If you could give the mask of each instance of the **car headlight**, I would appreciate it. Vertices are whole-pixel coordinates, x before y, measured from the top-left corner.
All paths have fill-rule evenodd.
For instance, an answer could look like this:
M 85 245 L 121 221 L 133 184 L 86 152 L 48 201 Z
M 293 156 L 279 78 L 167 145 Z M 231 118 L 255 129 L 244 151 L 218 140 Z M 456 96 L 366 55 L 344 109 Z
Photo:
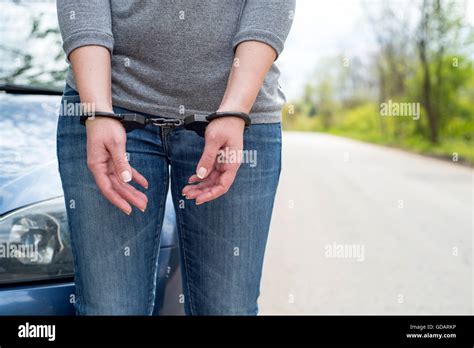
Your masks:
M 67 226 L 66 212 L 63 197 L 59 197 L 34 204 L 11 212 L 0 218 L 0 282 L 43 279 L 60 276 L 73 274 L 72 257 L 69 245 L 69 236 Z

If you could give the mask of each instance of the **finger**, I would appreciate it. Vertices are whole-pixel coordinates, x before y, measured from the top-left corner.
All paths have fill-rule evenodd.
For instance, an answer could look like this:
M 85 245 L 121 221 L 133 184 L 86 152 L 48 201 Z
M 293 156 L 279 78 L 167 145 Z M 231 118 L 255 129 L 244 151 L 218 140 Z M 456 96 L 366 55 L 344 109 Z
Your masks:
M 196 174 L 198 178 L 203 179 L 207 177 L 210 174 L 214 167 L 215 161 L 216 163 L 216 158 L 221 147 L 223 145 L 222 140 L 219 136 L 210 135 L 206 134 L 205 144 L 203 153 L 199 162 L 196 169 Z
M 203 181 L 205 179 L 201 179 L 195 174 L 193 175 L 188 179 L 188 183 L 194 183 Z
M 200 196 L 209 191 L 211 187 L 215 187 L 213 186 L 215 185 L 207 187 L 191 190 L 189 192 L 186 196 L 186 199 L 195 199 Z
M 205 189 L 215 186 L 215 182 L 210 181 L 206 181 L 197 185 L 190 185 L 186 186 L 183 190 L 183 194 L 186 198 L 187 199 L 194 199 L 199 195 L 205 191 Z
M 148 200 L 147 196 L 136 189 L 131 185 L 122 181 L 115 175 L 111 175 L 110 178 L 113 187 L 116 192 L 124 199 L 132 205 L 144 212 L 147 206 Z
M 96 172 L 92 171 L 97 185 L 103 196 L 111 203 L 128 215 L 130 215 L 132 211 L 132 208 L 129 203 L 120 196 L 120 194 L 115 191 L 109 177 L 104 170 L 104 172 Z
M 207 178 L 201 179 L 195 174 L 194 174 L 188 179 L 188 183 L 191 184 L 202 182 Z M 217 169 L 217 171 L 222 172 L 225 170 L 227 170 L 226 165 L 227 164 L 221 163 L 215 163 L 214 168 L 215 169 Z M 211 174 L 213 172 L 212 170 Z M 208 177 L 210 175 L 209 173 Z
M 208 187 L 215 185 L 220 174 L 219 172 L 215 171 L 213 171 L 208 177 L 195 183 L 194 184 L 186 185 L 183 189 L 181 194 L 187 197 L 185 198 L 189 198 L 193 199 L 192 194 L 190 195 L 191 191 L 193 191 Z
M 233 183 L 235 179 L 238 168 L 236 169 L 232 168 L 232 169 L 226 171 L 220 175 L 217 185 L 210 187 L 204 192 L 199 195 L 195 198 L 196 206 L 215 199 L 225 194 L 229 189 Z
M 196 205 L 200 205 L 204 203 L 208 202 L 224 194 L 225 192 L 225 188 L 221 186 L 214 186 L 214 187 L 206 189 L 206 190 L 196 197 L 195 202 Z
M 131 167 L 132 173 L 132 177 L 134 181 L 143 187 L 143 188 L 148 189 L 149 185 L 147 179 L 135 169 L 136 168 Z
M 125 142 L 123 141 L 115 141 L 111 144 L 106 145 L 107 149 L 111 156 L 115 170 L 119 175 L 122 181 L 126 182 L 130 182 L 132 179 L 132 169 L 127 159 L 126 155 Z

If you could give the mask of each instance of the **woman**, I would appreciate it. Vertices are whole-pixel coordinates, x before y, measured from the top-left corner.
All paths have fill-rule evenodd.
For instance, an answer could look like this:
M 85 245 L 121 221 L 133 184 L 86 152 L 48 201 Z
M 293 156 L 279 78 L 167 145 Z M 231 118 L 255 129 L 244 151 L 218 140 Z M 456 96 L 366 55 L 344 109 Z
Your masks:
M 59 117 L 57 143 L 59 166 L 67 207 L 76 274 L 76 311 L 83 315 L 103 314 L 150 315 L 153 311 L 159 242 L 169 178 L 177 217 L 186 314 L 195 315 L 255 315 L 265 247 L 280 170 L 281 144 L 280 112 L 285 99 L 278 83 L 279 72 L 274 63 L 280 53 L 291 26 L 294 8 L 294 0 L 158 1 L 57 0 L 60 29 L 70 66 L 62 105 L 79 103 L 88 112 L 134 112 L 149 117 L 181 119 L 193 113 L 209 114 L 215 111 L 250 114 L 252 125 L 246 129 L 242 118 L 230 115 L 212 120 L 207 127 L 204 138 L 182 127 L 166 128 L 153 125 L 126 134 L 121 122 L 111 118 L 98 116 L 87 120 L 84 127 L 77 117 Z M 239 153 L 244 149 L 258 155 L 254 164 L 217 160 L 222 152 Z

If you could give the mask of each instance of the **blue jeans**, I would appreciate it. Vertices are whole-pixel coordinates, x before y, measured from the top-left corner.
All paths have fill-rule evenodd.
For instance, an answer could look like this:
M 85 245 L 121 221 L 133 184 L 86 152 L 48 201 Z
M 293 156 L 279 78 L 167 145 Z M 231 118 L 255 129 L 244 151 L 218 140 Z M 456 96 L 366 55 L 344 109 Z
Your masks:
M 210 202 L 198 206 L 180 194 L 189 177 L 194 174 L 204 146 L 204 139 L 181 127 L 170 130 L 151 125 L 145 128 L 128 133 L 126 147 L 131 165 L 148 179 L 149 187 L 146 191 L 134 184 L 136 188 L 146 193 L 149 202 L 144 214 L 136 208 L 129 217 L 115 207 L 102 196 L 86 163 L 86 132 L 79 120 L 79 117 L 59 116 L 57 135 L 57 151 L 60 173 L 66 202 L 73 254 L 75 262 L 76 310 L 79 315 L 152 315 L 155 294 L 155 277 L 166 197 L 170 186 L 176 212 L 182 271 L 185 312 L 191 315 L 255 315 L 258 311 L 257 303 L 265 248 L 281 166 L 281 124 L 252 124 L 244 134 L 244 150 L 256 150 L 256 161 L 242 164 L 234 183 L 226 194 Z M 62 102 L 79 103 L 79 97 L 72 87 L 66 86 Z M 115 112 L 129 111 L 114 106 Z

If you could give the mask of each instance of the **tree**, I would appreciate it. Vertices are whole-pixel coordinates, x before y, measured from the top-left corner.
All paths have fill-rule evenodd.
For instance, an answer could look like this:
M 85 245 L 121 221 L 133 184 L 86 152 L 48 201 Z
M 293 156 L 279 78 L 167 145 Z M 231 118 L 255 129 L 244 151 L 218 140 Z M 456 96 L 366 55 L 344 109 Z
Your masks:
M 2 83 L 52 86 L 64 83 L 67 67 L 61 45 L 61 39 L 56 21 L 51 20 L 54 10 L 54 2 L 35 3 L 19 1 L 10 1 L 3 4 L 5 11 L 0 14 L 0 19 L 4 24 L 2 32 L 2 42 L 0 46 L 0 78 Z M 23 29 L 29 30 L 27 37 L 21 37 L 18 31 L 19 27 Z M 39 54 L 35 49 L 40 45 L 49 49 L 44 53 Z M 30 27 L 24 28 L 24 21 L 18 21 L 18 14 L 27 19 L 27 23 Z
M 437 143 L 439 140 L 439 129 L 445 115 L 441 113 L 445 99 L 442 94 L 444 87 L 443 65 L 446 61 L 445 57 L 448 50 L 453 50 L 458 43 L 458 39 L 460 31 L 463 27 L 464 13 L 466 2 L 442 0 L 423 0 L 420 10 L 420 19 L 416 35 L 416 40 L 421 68 L 423 76 L 421 90 L 421 102 L 425 110 L 427 116 L 429 127 L 429 136 L 432 143 Z

